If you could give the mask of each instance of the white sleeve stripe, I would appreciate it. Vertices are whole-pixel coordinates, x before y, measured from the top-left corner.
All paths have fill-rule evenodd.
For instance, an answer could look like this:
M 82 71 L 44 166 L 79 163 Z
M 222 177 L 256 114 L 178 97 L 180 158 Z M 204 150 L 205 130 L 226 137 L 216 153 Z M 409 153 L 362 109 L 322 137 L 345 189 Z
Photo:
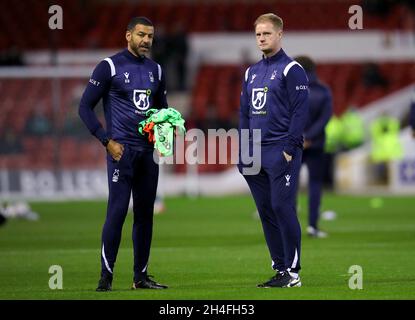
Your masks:
M 248 67 L 245 73 L 245 81 L 249 80 L 248 79 L 248 75 L 250 67 L 249 69 Z
M 302 67 L 297 61 L 293 61 L 289 63 L 285 68 L 283 72 L 284 76 L 287 76 L 288 72 L 291 68 L 293 66 L 297 64 L 298 65 L 302 68 Z
M 162 70 L 160 65 L 158 64 L 157 63 L 158 69 L 159 81 L 161 81 L 162 75 Z
M 111 77 L 115 76 L 116 75 L 115 66 L 112 60 L 110 59 L 112 58 L 107 58 L 103 60 L 107 61 L 110 66 L 111 70 Z

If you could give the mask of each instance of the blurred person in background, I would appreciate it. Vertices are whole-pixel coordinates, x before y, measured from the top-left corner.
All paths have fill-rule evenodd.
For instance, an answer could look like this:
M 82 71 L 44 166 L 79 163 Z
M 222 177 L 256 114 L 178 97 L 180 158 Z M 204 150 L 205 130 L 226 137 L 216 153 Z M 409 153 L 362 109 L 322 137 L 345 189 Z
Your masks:
M 365 140 L 365 127 L 364 122 L 362 117 L 358 111 L 354 106 L 350 106 L 341 116 L 340 119 L 343 132 L 341 136 L 341 144 L 343 150 L 350 150 L 355 148 L 363 144 Z
M 14 219 L 12 218 L 20 219 L 24 219 L 33 221 L 37 221 L 39 218 L 39 214 L 33 210 L 27 202 L 23 201 L 17 201 L 11 202 L 7 201 L 0 204 L 0 215 L 3 217 L 2 219 L 4 224 L 8 219 Z
M 76 106 L 79 106 L 80 99 L 76 98 L 71 104 L 68 110 L 65 114 L 65 116 L 62 127 L 62 132 L 64 136 L 71 137 L 80 141 L 84 140 L 90 137 L 90 134 L 83 123 L 79 121 L 79 117 Z
M 415 92 L 414 90 L 411 103 L 410 112 L 410 125 L 412 129 L 412 135 L 414 139 L 415 137 Z
M 387 87 L 388 83 L 388 82 L 385 78 L 381 73 L 379 67 L 376 63 L 370 62 L 366 63 L 363 67 L 362 77 L 363 83 L 366 88 L 381 87 Z
M 323 186 L 324 172 L 325 163 L 324 162 L 325 128 L 329 121 L 333 111 L 331 90 L 325 85 L 320 82 L 316 73 L 316 66 L 313 60 L 307 56 L 299 56 L 294 59 L 305 69 L 309 82 L 309 115 L 304 134 L 304 149 L 302 158 L 302 162 L 306 164 L 308 171 L 308 221 L 307 234 L 312 237 L 322 238 L 327 237 L 327 233 L 318 228 L 318 224 Z
M 170 43 L 168 52 L 170 52 L 172 62 L 174 66 L 174 73 L 177 77 L 176 85 L 171 89 L 179 91 L 184 91 L 186 88 L 187 62 L 187 58 L 189 49 L 188 39 L 187 34 L 181 23 L 177 22 L 173 29 L 173 33 L 170 35 L 169 40 Z
M 16 47 L 14 46 L 6 50 L 0 51 L 0 66 L 22 66 L 24 65 L 22 52 Z
M 397 119 L 384 113 L 370 124 L 371 140 L 371 158 L 375 166 L 376 181 L 385 184 L 388 182 L 388 163 L 392 160 L 403 158 L 403 150 L 399 139 L 400 129 L 400 123 Z
M 0 210 L 0 226 L 4 225 L 5 224 L 7 220 L 6 218 L 1 211 L 1 208 Z
M 154 35 L 154 26 L 147 17 L 135 17 L 129 22 L 126 32 L 127 48 L 120 52 L 100 62 L 94 70 L 80 102 L 79 115 L 91 133 L 100 141 L 107 151 L 107 167 L 109 194 L 106 218 L 102 233 L 101 258 L 101 276 L 96 291 L 112 291 L 113 272 L 121 239 L 122 228 L 127 214 L 131 192 L 133 197 L 133 229 L 132 234 L 134 254 L 134 275 L 132 289 L 164 289 L 168 287 L 152 280 L 147 273 L 148 269 L 153 226 L 153 214 L 158 182 L 159 167 L 153 158 L 154 145 L 144 136 L 139 134 L 137 128 L 139 122 L 146 119 L 146 112 L 151 108 L 159 109 L 168 107 L 166 95 L 164 74 L 160 65 L 147 57 L 151 49 Z M 94 112 L 94 108 L 102 97 L 103 101 L 107 129 L 105 130 Z
M 38 104 L 34 109 L 31 114 L 27 119 L 25 126 L 25 134 L 32 136 L 45 136 L 51 134 L 53 129 L 51 120 L 46 113 L 45 109 L 46 107 L 42 104 Z
M 250 135 L 250 144 L 260 144 L 261 150 L 261 165 L 260 172 L 254 175 L 244 174 L 244 165 L 241 156 L 238 168 L 246 180 L 255 201 L 261 220 L 265 237 L 272 261 L 272 267 L 277 273 L 269 280 L 257 286 L 261 288 L 280 287 L 301 287 L 301 281 L 299 276 L 301 249 L 301 230 L 296 211 L 296 202 L 298 179 L 301 163 L 303 143 L 303 134 L 308 115 L 308 82 L 306 74 L 300 64 L 289 57 L 281 47 L 281 43 L 283 32 L 283 20 L 271 12 L 258 17 L 254 24 L 257 44 L 263 55 L 262 60 L 248 68 L 245 73 L 240 101 L 240 132 L 247 129 L 252 135 L 252 130 L 257 129 L 261 130 L 260 141 L 254 141 Z M 249 151 L 240 144 L 241 155 Z
M 169 26 L 167 30 L 163 28 L 159 28 L 156 36 L 154 42 L 152 53 L 154 60 L 158 62 L 170 75 L 167 81 L 167 89 L 170 91 L 183 91 L 186 89 L 187 63 L 187 59 L 189 50 L 188 37 L 186 32 L 181 22 L 177 22 L 173 26 Z
M 0 154 L 5 154 L 3 155 L 12 154 L 18 154 L 23 152 L 23 146 L 19 136 L 15 133 L 13 129 L 9 127 L 7 127 L 6 129 L 5 127 L 5 132 L 1 135 L 0 142 Z
M 335 160 L 335 157 L 341 146 L 341 141 L 343 132 L 342 127 L 342 123 L 338 117 L 333 114 L 326 126 L 325 131 L 326 139 L 324 149 L 324 179 L 323 179 L 325 186 L 330 189 L 334 189 Z

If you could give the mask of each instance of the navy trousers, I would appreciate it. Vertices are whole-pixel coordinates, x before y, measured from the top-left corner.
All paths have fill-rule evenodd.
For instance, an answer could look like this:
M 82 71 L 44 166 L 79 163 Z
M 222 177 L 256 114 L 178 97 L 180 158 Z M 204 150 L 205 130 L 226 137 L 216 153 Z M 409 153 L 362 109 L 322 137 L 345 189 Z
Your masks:
M 301 236 L 301 230 L 296 211 L 296 196 L 298 188 L 298 177 L 301 165 L 302 150 L 298 148 L 293 156 L 292 161 L 287 162 L 283 154 L 283 146 L 270 145 L 261 147 L 261 169 L 258 175 L 244 175 L 254 199 L 259 213 L 266 241 L 272 261 L 272 269 L 282 271 L 287 270 L 297 274 L 300 270 Z
M 114 267 L 121 239 L 122 228 L 127 214 L 130 197 L 132 191 L 133 199 L 133 212 L 134 214 L 132 236 L 134 251 L 134 280 L 137 281 L 143 278 L 147 275 L 147 268 L 149 259 L 152 236 L 154 203 L 157 189 L 159 169 L 158 165 L 153 159 L 153 150 L 134 150 L 127 145 L 124 145 L 124 152 L 121 159 L 118 163 L 109 155 L 107 155 L 107 163 L 109 194 L 106 218 L 102 233 L 101 268 L 101 276 L 113 274 Z
M 324 177 L 324 149 L 306 149 L 303 153 L 303 162 L 307 167 L 309 175 L 308 184 L 308 225 L 317 228 L 319 216 L 320 206 L 322 194 L 323 185 Z

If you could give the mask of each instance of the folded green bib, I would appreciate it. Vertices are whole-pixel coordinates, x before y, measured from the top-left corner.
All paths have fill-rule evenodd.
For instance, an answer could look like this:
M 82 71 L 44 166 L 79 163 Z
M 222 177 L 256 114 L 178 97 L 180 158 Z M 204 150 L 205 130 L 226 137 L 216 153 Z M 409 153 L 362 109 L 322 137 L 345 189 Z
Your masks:
M 147 119 L 140 122 L 138 126 L 138 130 L 140 134 L 145 135 L 145 132 L 143 132 L 143 128 L 149 123 L 154 122 L 154 137 L 155 141 L 154 144 L 155 148 L 159 151 L 162 156 L 169 156 L 173 154 L 174 142 L 174 130 L 176 126 L 179 134 L 183 134 L 187 131 L 184 126 L 185 121 L 182 117 L 179 111 L 173 108 L 167 108 L 165 109 L 151 109 L 146 112 Z

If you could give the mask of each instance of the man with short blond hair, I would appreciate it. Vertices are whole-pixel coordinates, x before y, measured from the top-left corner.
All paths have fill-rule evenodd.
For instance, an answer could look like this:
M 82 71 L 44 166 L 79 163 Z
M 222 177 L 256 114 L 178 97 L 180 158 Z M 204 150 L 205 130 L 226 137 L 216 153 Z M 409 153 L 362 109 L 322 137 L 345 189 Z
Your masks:
M 254 24 L 254 29 L 260 23 L 262 23 L 271 22 L 274 26 L 276 29 L 281 30 L 283 29 L 283 19 L 278 16 L 272 13 L 268 13 L 262 15 L 257 18 Z
M 261 166 L 259 174 L 249 175 L 243 169 L 245 165 L 241 159 L 238 167 L 246 180 L 253 196 L 260 216 L 266 240 L 272 261 L 272 267 L 277 273 L 269 280 L 257 286 L 262 288 L 277 287 L 300 287 L 301 283 L 299 275 L 300 263 L 301 231 L 296 212 L 296 198 L 299 172 L 301 164 L 303 141 L 303 133 L 308 115 L 308 80 L 302 67 L 285 54 L 281 46 L 283 22 L 281 18 L 269 12 L 257 18 L 254 25 L 257 44 L 264 56 L 261 60 L 247 69 L 243 83 L 240 104 L 240 130 L 249 130 L 250 136 L 249 145 L 259 144 L 261 148 Z M 254 129 L 260 129 L 260 140 L 254 139 L 252 134 Z M 241 154 L 246 152 L 240 144 Z

